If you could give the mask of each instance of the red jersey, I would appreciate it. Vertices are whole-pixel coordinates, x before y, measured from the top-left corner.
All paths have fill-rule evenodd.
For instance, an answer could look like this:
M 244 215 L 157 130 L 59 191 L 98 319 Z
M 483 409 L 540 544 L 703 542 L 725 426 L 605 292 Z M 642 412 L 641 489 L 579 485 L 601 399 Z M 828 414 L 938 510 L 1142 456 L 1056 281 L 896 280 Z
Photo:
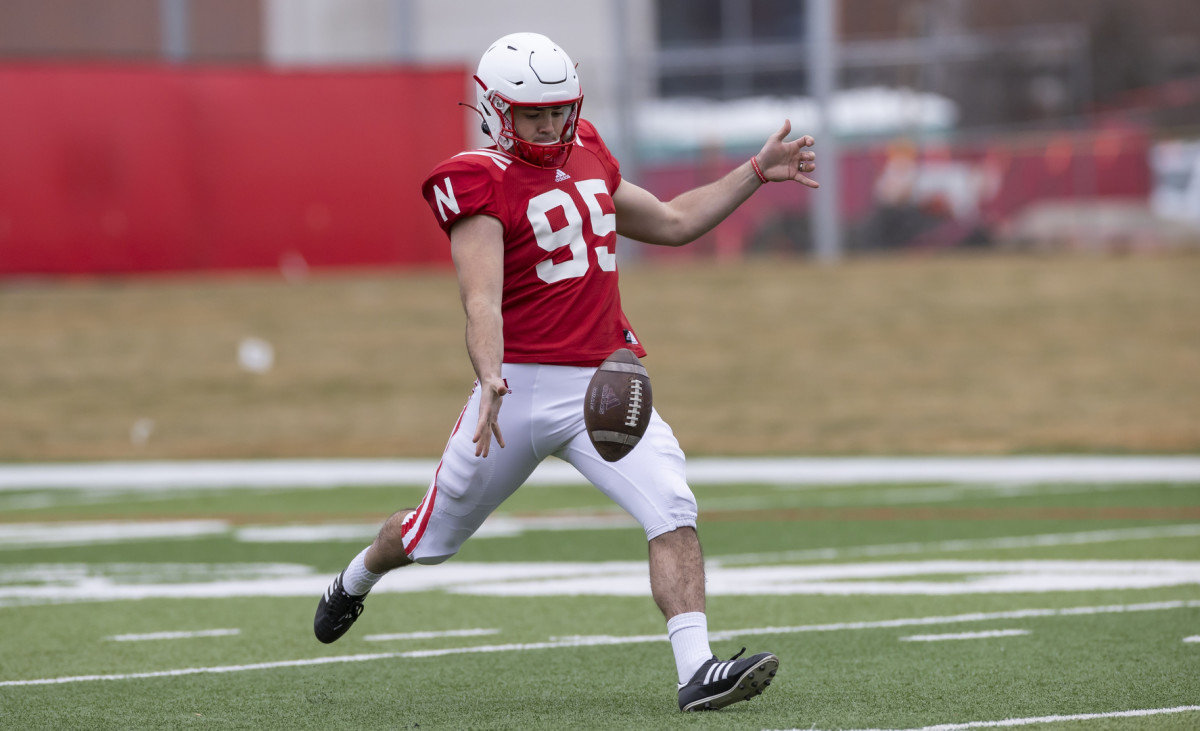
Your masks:
M 423 195 L 446 234 L 460 218 L 486 214 L 500 220 L 504 231 L 504 265 L 502 305 L 505 362 L 596 366 L 615 350 L 626 346 L 640 356 L 646 355 L 621 309 L 616 264 L 615 208 L 611 197 L 621 180 L 619 165 L 591 124 L 580 119 L 574 146 L 567 163 L 558 169 L 536 168 L 494 147 L 462 152 L 437 166 L 422 185 Z

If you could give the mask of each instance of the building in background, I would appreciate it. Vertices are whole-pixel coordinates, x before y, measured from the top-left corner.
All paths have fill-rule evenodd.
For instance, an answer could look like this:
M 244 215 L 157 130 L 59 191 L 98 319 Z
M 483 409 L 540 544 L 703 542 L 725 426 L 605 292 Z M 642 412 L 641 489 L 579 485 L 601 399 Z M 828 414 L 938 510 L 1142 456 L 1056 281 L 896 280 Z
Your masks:
M 580 65 L 586 95 L 585 114 L 596 123 L 626 166 L 665 195 L 682 190 L 754 149 L 785 115 L 799 131 L 828 134 L 817 126 L 826 110 L 845 152 L 839 204 L 850 248 L 945 247 L 1047 236 L 1068 238 L 1084 202 L 1115 200 L 1150 213 L 1167 180 L 1177 190 L 1185 163 L 1161 163 L 1181 147 L 1155 152 L 1161 140 L 1174 143 L 1200 137 L 1200 18 L 1190 0 L 842 0 L 838 6 L 838 93 L 828 110 L 815 109 L 809 90 L 806 0 L 600 0 L 547 13 L 543 2 L 508 0 L 502 10 L 484 0 L 6 0 L 0 4 L 0 66 L 42 62 L 113 65 L 147 63 L 206 69 L 255 67 L 288 72 L 436 67 L 473 68 L 483 48 L 501 34 L 521 30 L 539 31 L 561 42 Z M 808 250 L 807 209 L 770 191 L 685 255 Z M 1171 218 L 1176 221 L 1200 220 L 1177 195 Z M 469 112 L 462 110 L 468 144 L 484 142 Z M 1142 218 L 1130 217 L 1117 239 L 1147 225 Z M 473 90 L 464 78 L 461 100 L 474 102 Z
M 727 99 L 766 95 L 806 94 L 805 0 L 612 0 L 570 4 L 569 12 L 545 13 L 543 2 L 509 0 L 502 12 L 485 0 L 7 0 L 0 4 L 0 59 L 43 58 L 130 60 L 163 58 L 172 15 L 183 17 L 184 63 L 258 63 L 276 66 L 458 62 L 473 67 L 485 43 L 516 29 L 535 29 L 561 41 L 588 71 L 598 112 L 627 99 L 686 96 Z M 901 87 L 944 96 L 961 108 L 960 126 L 1012 124 L 1073 116 L 1131 101 L 1128 94 L 1200 76 L 1200 17 L 1189 0 L 1005 0 L 849 0 L 839 3 L 841 81 L 844 87 Z M 620 51 L 628 67 L 613 62 Z

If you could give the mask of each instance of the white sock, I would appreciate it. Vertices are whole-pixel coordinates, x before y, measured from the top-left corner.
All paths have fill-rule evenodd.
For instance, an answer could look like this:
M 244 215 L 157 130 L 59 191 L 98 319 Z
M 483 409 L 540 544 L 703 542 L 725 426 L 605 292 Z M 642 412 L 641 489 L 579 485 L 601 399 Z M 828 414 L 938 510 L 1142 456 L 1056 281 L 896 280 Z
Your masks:
M 352 596 L 360 596 L 369 592 L 373 586 L 381 580 L 385 573 L 373 573 L 365 567 L 364 559 L 369 547 L 358 554 L 351 562 L 343 574 L 343 589 Z
M 678 681 L 680 685 L 687 683 L 704 662 L 709 660 L 713 657 L 708 638 L 706 614 L 699 612 L 691 612 L 677 615 L 669 619 L 667 623 L 668 636 L 671 642 L 677 667 Z

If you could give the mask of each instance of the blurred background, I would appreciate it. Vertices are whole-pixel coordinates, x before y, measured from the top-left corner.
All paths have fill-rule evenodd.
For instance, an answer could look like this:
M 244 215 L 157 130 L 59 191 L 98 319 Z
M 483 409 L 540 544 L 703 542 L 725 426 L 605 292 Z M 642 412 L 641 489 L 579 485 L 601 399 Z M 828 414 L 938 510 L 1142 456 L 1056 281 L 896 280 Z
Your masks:
M 462 344 L 462 320 L 446 242 L 419 193 L 425 174 L 446 156 L 488 142 L 478 129 L 472 73 L 484 48 L 505 33 L 526 30 L 549 34 L 577 61 L 585 94 L 583 111 L 618 155 L 625 176 L 666 199 L 742 164 L 784 120 L 817 139 L 819 192 L 783 184 L 763 188 L 716 230 L 682 250 L 622 245 L 623 304 L 651 351 L 656 397 L 690 453 L 843 453 L 1192 452 L 1200 449 L 1200 39 L 1200 16 L 1191 0 L 602 0 L 583 3 L 461 0 L 0 0 L 0 460 L 136 457 L 437 455 L 473 378 Z
M 835 256 L 872 250 L 978 247 L 1161 249 L 1189 245 L 1200 232 L 1200 17 L 1187 0 L 1009 0 L 616 0 L 571 4 L 551 14 L 533 0 L 511 0 L 502 7 L 476 0 L 3 0 L 0 17 L 0 274 L 24 274 L 424 263 L 448 259 L 416 188 L 428 169 L 449 154 L 485 140 L 458 101 L 475 102 L 470 76 L 484 47 L 507 31 L 535 30 L 557 39 L 580 66 L 586 111 L 621 158 L 626 175 L 666 197 L 707 180 L 756 150 L 784 117 L 818 139 L 823 183 L 836 201 L 830 211 L 808 210 L 812 198 L 774 187 L 763 192 L 706 240 L 673 256 L 734 258 L 759 251 Z

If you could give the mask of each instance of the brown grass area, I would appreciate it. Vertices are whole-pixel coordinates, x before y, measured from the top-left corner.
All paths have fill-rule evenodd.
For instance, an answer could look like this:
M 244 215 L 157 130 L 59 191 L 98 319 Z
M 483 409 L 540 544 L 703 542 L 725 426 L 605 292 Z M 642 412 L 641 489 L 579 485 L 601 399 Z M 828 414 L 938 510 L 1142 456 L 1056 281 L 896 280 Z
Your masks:
M 623 267 L 624 305 L 648 351 L 656 405 L 691 454 L 998 454 L 1022 452 L 1200 452 L 1200 255 L 1156 257 L 956 257 L 863 259 L 828 268 L 799 261 L 757 261 L 744 264 L 645 263 Z M 463 346 L 462 315 L 451 271 L 321 275 L 298 285 L 273 277 L 171 278 L 0 283 L 0 460 L 365 456 L 438 456 L 474 379 Z M 266 374 L 244 373 L 236 363 L 237 344 L 245 336 L 263 337 L 276 348 L 276 366 Z M 146 444 L 131 442 L 131 427 L 140 418 L 155 422 Z

